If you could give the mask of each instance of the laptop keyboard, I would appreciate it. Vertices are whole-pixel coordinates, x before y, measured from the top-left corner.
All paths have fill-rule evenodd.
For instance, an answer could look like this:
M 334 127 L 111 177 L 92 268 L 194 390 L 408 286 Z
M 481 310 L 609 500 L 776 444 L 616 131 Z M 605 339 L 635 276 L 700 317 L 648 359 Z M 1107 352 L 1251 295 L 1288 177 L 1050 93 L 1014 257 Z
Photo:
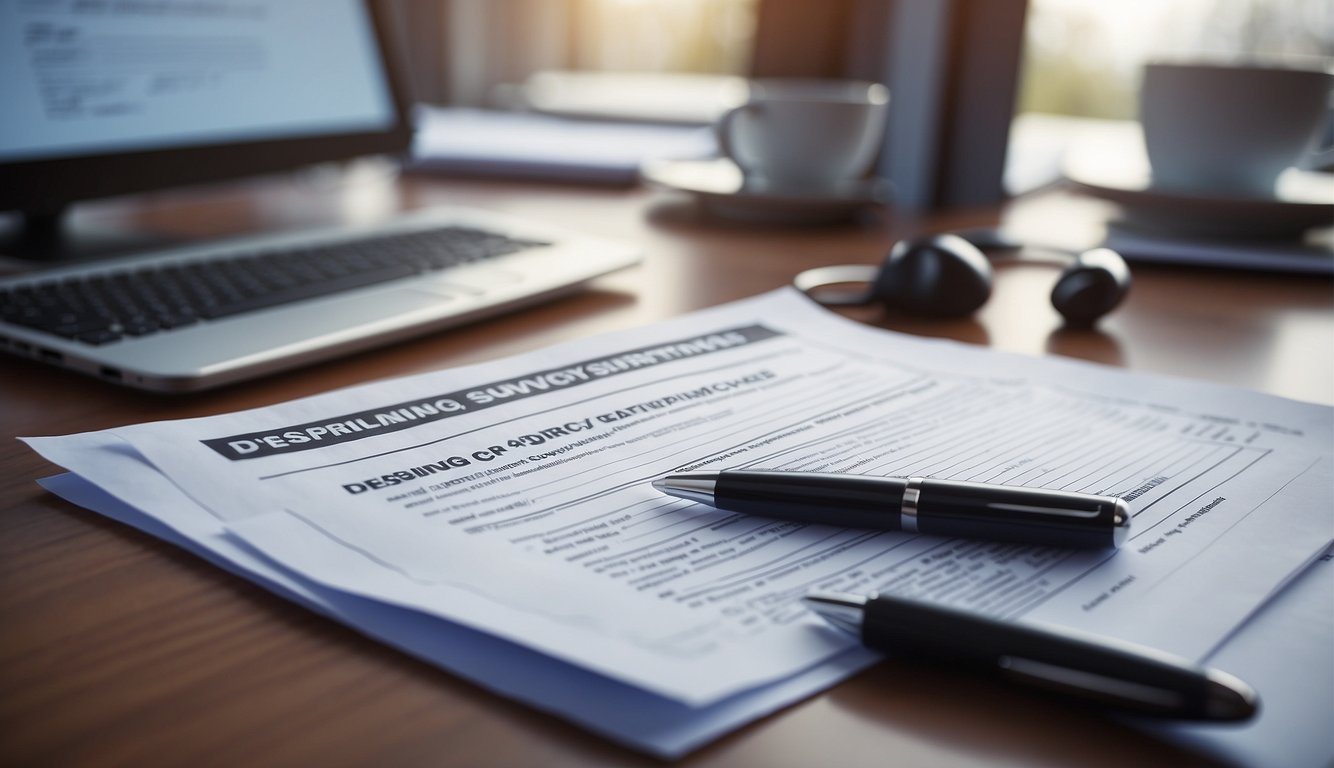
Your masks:
M 510 238 L 495 233 L 460 227 L 445 227 L 426 231 L 376 235 L 363 239 L 277 250 L 272 248 L 220 258 L 41 282 L 0 290 L 0 320 L 89 344 L 96 345 L 332 294 L 479 261 L 548 243 Z

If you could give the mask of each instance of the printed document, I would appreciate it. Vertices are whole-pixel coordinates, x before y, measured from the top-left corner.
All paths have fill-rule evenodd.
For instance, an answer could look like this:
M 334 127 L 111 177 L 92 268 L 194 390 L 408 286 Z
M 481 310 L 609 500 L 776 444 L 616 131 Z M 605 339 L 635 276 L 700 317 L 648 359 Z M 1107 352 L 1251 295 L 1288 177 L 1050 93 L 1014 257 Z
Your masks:
M 67 500 L 186 549 L 289 600 L 344 623 L 369 636 L 492 691 L 562 717 L 628 747 L 669 759 L 679 757 L 744 725 L 826 689 L 878 660 L 878 654 L 857 647 L 785 679 L 698 708 L 674 701 L 444 619 L 325 588 L 294 575 L 227 534 L 220 522 L 181 493 L 179 489 L 108 435 L 99 435 L 84 443 L 80 449 L 104 447 L 90 477 L 67 473 L 41 481 L 43 486 Z M 128 489 L 137 501 L 137 508 L 116 499 L 107 490 L 123 493 Z
M 1205 662 L 1210 666 L 1229 671 L 1253 686 L 1260 693 L 1262 704 L 1258 718 L 1240 725 L 1157 721 L 1141 717 L 1133 721 L 1139 726 L 1215 756 L 1222 764 L 1255 768 L 1304 768 L 1334 765 L 1334 734 L 1329 727 L 1329 715 L 1334 709 L 1334 610 L 1334 551 L 1329 551 L 1293 580 Z
M 1331 409 L 1220 386 L 1133 374 L 1071 361 L 1029 358 L 877 331 L 836 317 L 790 291 L 781 291 L 631 332 L 598 337 L 488 364 L 372 384 L 242 413 L 127 427 L 95 436 L 29 439 L 34 448 L 81 475 L 92 476 L 109 451 L 138 455 L 211 515 L 228 535 L 321 588 L 441 617 L 689 706 L 703 706 L 814 667 L 847 651 L 856 641 L 805 612 L 798 599 L 809 588 L 887 592 L 947 603 L 1006 619 L 1064 624 L 1202 659 L 1334 538 L 1331 510 Z M 1130 540 L 1119 550 L 1082 551 L 789 523 L 720 511 L 656 493 L 648 481 L 673 471 L 742 467 L 930 476 L 1120 495 L 1135 514 Z M 133 489 L 106 489 L 133 506 Z

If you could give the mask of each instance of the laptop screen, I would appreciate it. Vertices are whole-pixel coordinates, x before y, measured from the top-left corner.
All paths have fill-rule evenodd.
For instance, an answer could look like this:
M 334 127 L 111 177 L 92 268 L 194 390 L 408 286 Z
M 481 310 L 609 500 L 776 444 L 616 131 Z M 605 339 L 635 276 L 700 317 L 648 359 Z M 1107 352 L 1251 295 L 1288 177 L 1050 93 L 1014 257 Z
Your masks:
M 5 104 L 6 118 L 0 122 L 0 162 L 309 136 L 383 131 L 394 126 L 396 111 L 366 6 L 355 0 L 0 0 L 0 103 Z
M 81 201 L 290 170 L 308 165 L 377 154 L 398 154 L 408 150 L 411 127 L 392 49 L 389 0 L 0 0 L 0 210 L 24 213 L 18 251 L 35 244 L 25 233 L 42 234 L 73 205 Z

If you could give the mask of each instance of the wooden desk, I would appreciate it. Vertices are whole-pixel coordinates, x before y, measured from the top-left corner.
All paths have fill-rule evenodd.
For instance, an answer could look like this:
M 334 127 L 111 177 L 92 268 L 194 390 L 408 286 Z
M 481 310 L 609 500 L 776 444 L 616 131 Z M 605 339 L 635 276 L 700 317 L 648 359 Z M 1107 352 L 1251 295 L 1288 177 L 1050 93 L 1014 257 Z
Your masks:
M 46 495 L 33 481 L 56 470 L 13 440 L 1 442 L 0 574 L 0 762 L 16 765 L 650 765 L 658 762 L 614 746 L 563 722 L 493 695 L 315 616 L 168 545 Z M 96 430 L 139 421 L 198 416 L 268 404 L 365 381 L 491 359 L 598 332 L 631 327 L 782 286 L 800 268 L 820 264 L 878 261 L 895 237 L 928 230 L 993 223 L 995 210 L 924 218 L 888 217 L 860 228 L 775 230 L 710 223 L 673 195 L 646 190 L 606 191 L 479 182 L 397 181 L 371 169 L 334 181 L 308 176 L 96 205 L 89 218 L 198 237 L 379 216 L 402 207 L 460 203 L 520 214 L 644 244 L 644 266 L 604 279 L 587 294 L 500 319 L 211 393 L 185 397 L 154 397 L 9 357 L 0 360 L 0 431 L 5 437 Z M 1140 370 L 1196 377 L 1322 402 L 1334 400 L 1334 295 L 1327 280 L 1166 268 L 1137 268 L 1134 294 L 1097 332 L 1063 332 L 1045 297 L 1054 274 L 1047 268 L 1020 266 L 1002 271 L 994 300 L 971 321 L 934 323 L 861 310 L 857 317 L 886 327 L 1029 353 L 1067 355 Z M 870 765 L 982 765 L 1181 766 L 1206 762 L 1134 729 L 976 679 L 889 662 L 804 703 L 755 723 L 682 761 L 689 766 Z M 1090 203 L 1068 201 L 1070 215 L 1088 214 Z

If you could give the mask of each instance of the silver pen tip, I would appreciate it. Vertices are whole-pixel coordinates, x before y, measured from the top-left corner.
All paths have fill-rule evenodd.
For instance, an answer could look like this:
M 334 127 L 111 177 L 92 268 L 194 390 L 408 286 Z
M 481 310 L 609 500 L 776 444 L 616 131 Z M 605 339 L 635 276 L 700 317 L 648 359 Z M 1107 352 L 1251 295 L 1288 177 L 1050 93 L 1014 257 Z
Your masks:
M 850 593 L 816 590 L 807 593 L 801 600 L 811 610 L 833 625 L 854 634 L 860 634 L 863 620 L 864 607 L 869 597 Z
M 656 479 L 651 481 L 654 488 L 663 493 L 673 496 L 711 505 L 714 500 L 714 493 L 716 485 L 716 473 L 677 473 Z

